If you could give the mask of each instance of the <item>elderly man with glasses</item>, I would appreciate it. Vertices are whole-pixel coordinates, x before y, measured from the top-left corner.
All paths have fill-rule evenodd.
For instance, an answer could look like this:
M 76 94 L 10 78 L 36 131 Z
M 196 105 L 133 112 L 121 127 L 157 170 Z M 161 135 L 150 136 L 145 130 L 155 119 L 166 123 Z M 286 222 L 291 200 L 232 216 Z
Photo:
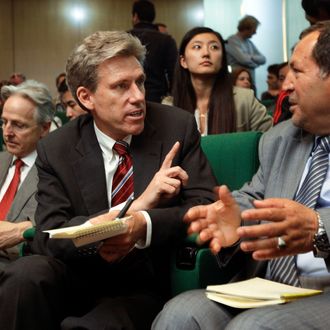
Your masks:
M 37 204 L 35 198 L 38 180 L 36 168 L 34 164 L 37 156 L 36 150 L 36 146 L 39 139 L 48 134 L 54 112 L 54 108 L 51 95 L 45 85 L 32 80 L 28 80 L 18 86 L 4 86 L 1 90 L 1 96 L 4 100 L 4 106 L 0 121 L 2 129 L 6 151 L 0 153 L 0 265 L 0 269 L 4 268 L 6 264 L 18 257 L 18 244 L 23 241 L 23 231 L 33 226 L 34 222 L 34 215 Z

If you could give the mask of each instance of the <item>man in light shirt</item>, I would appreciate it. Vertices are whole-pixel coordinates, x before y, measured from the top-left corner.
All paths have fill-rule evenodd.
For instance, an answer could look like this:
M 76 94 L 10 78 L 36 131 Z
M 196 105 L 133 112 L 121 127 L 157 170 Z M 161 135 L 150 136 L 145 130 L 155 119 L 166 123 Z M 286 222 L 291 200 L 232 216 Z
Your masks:
M 4 86 L 1 90 L 1 95 L 5 102 L 1 118 L 1 123 L 6 150 L 0 154 L 0 269 L 18 256 L 18 249 L 17 245 L 23 241 L 23 231 L 33 226 L 34 222 L 34 215 L 36 208 L 35 194 L 37 189 L 37 170 L 35 166 L 35 162 L 37 155 L 36 148 L 38 140 L 48 134 L 51 121 L 53 117 L 54 109 L 51 96 L 46 86 L 35 81 L 28 80 L 17 86 Z M 18 158 L 24 163 L 20 169 L 20 179 L 17 191 L 12 201 L 7 208 L 4 204 L 4 197 L 14 177 L 15 169 L 15 164 Z

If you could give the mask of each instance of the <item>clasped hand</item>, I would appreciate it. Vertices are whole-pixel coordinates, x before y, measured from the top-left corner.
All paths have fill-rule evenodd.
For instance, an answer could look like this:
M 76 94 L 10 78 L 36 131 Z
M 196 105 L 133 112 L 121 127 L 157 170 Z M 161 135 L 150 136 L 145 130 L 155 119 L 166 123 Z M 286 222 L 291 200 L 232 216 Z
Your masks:
M 315 211 L 303 205 L 289 199 L 277 198 L 273 198 L 262 200 L 255 200 L 253 203 L 255 208 L 240 212 L 239 207 L 226 186 L 221 186 L 217 191 L 219 200 L 213 204 L 193 207 L 186 214 L 184 220 L 189 223 L 188 233 L 199 233 L 199 239 L 201 243 L 209 241 L 210 250 L 214 253 L 218 253 L 222 247 L 229 247 L 239 240 L 243 240 L 240 244 L 241 249 L 246 252 L 251 252 L 254 259 L 259 260 L 269 259 L 286 255 L 294 255 L 300 253 L 304 253 L 312 250 L 313 237 L 318 227 L 317 217 Z M 286 243 L 286 249 L 278 249 L 278 237 L 281 237 Z M 241 221 L 244 221 L 244 226 L 241 226 Z M 263 221 L 260 225 L 259 221 Z

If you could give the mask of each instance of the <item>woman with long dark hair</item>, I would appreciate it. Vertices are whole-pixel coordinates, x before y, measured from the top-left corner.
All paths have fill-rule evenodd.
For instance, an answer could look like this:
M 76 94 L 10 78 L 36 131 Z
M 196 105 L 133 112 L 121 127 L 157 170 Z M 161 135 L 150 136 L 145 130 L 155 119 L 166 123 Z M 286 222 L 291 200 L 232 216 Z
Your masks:
M 163 103 L 172 104 L 188 111 L 195 115 L 198 127 L 202 135 L 232 132 L 238 131 L 255 130 L 265 131 L 272 126 L 272 119 L 267 113 L 265 108 L 254 96 L 252 90 L 244 89 L 233 87 L 230 74 L 228 71 L 226 54 L 223 39 L 219 33 L 207 27 L 196 27 L 186 33 L 181 43 L 179 50 L 179 56 L 174 75 L 174 79 L 172 91 L 172 98 L 165 99 Z

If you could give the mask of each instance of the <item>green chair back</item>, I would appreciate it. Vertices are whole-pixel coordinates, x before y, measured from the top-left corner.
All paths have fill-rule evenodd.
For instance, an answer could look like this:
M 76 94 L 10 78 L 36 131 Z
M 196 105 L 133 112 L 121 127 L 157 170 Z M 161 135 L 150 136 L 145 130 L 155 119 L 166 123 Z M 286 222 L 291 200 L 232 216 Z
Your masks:
M 258 150 L 258 146 L 261 132 L 245 132 L 229 133 L 217 135 L 210 135 L 202 138 L 201 144 L 202 148 L 208 159 L 219 184 L 226 184 L 232 190 L 239 189 L 245 182 L 250 181 L 257 170 L 259 165 Z M 183 242 L 181 247 L 176 250 L 173 260 L 171 278 L 171 294 L 174 296 L 184 291 L 200 288 L 204 288 L 208 285 L 215 284 L 219 284 L 228 281 L 226 274 L 220 270 L 215 258 L 210 251 L 207 246 L 201 247 L 196 245 L 196 236 L 191 235 Z
M 250 131 L 248 132 L 240 132 L 206 136 L 202 138 L 201 145 L 204 152 L 208 159 L 219 184 L 226 184 L 230 190 L 238 190 L 245 182 L 249 181 L 257 170 L 259 165 L 258 150 L 258 144 L 262 133 L 260 132 Z

